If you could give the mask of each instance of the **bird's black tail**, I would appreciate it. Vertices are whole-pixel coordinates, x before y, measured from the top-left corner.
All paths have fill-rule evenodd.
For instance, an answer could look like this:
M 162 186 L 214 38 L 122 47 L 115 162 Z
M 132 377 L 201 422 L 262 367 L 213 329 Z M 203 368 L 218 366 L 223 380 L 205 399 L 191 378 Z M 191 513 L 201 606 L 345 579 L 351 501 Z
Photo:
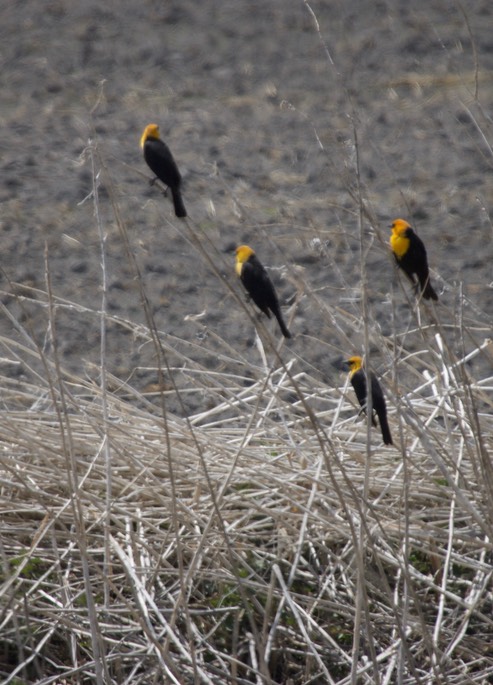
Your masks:
M 181 194 L 180 190 L 177 188 L 171 188 L 172 197 L 174 208 L 175 213 L 178 218 L 183 218 L 187 216 L 187 214 Z
M 436 301 L 438 301 L 438 296 L 435 291 L 433 287 L 431 285 L 429 279 L 428 279 L 422 292 L 422 295 L 424 299 L 430 299 Z
M 280 311 L 274 311 L 274 314 L 279 324 L 282 333 L 285 338 L 292 338 L 291 334 L 287 328 L 283 319 L 282 315 Z
M 438 296 L 435 291 L 431 284 L 429 273 L 425 278 L 421 277 L 419 278 L 421 290 L 421 294 L 424 299 L 438 301 Z
M 383 441 L 385 445 L 392 445 L 393 443 L 388 422 L 386 415 L 380 414 L 379 419 L 382 436 Z

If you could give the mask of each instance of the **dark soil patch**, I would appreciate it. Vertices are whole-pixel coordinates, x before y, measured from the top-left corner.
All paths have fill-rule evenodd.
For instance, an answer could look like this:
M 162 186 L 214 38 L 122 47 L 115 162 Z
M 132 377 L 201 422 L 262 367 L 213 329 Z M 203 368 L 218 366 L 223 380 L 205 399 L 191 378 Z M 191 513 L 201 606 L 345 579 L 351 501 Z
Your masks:
M 491 0 L 470 0 L 466 19 L 457 7 L 441 0 L 311 3 L 322 35 L 303 1 L 233 2 L 209 1 L 99 3 L 28 0 L 9 4 L 2 18 L 1 232 L 4 303 L 8 311 L 47 352 L 48 313 L 41 293 L 31 302 L 18 299 L 25 285 L 46 292 L 46 254 L 54 297 L 78 306 L 57 309 L 56 328 L 60 359 L 67 369 L 97 378 L 100 353 L 101 260 L 98 229 L 90 197 L 93 174 L 86 146 L 94 140 L 109 171 L 100 188 L 101 223 L 107 236 L 108 311 L 134 323 L 146 323 L 135 274 L 115 222 L 112 197 L 126 226 L 158 329 L 195 363 L 218 369 L 217 340 L 225 341 L 241 357 L 256 359 L 252 324 L 188 238 L 188 229 L 173 217 L 171 204 L 146 183 L 147 172 L 138 144 L 142 128 L 151 121 L 159 123 L 184 176 L 184 196 L 194 230 L 218 249 L 213 256 L 221 275 L 241 293 L 234 275 L 232 248 L 243 241 L 251 244 L 271 271 L 284 304 L 292 300 L 300 280 L 305 293 L 290 324 L 294 337 L 284 351 L 300 358 L 300 365 L 332 383 L 340 383 L 340 373 L 330 362 L 362 347 L 359 205 L 356 168 L 359 163 L 362 196 L 369 213 L 363 217 L 371 327 L 389 337 L 403 335 L 415 322 L 407 301 L 408 286 L 397 282 L 386 244 L 390 220 L 400 215 L 411 220 L 428 247 L 430 265 L 440 297 L 440 321 L 456 324 L 460 315 L 482 341 L 492 320 L 492 165 L 493 45 Z M 143 345 L 124 325 L 110 324 L 107 342 L 108 368 L 119 378 L 129 378 L 141 390 L 157 380 L 152 345 Z M 0 320 L 1 336 L 24 338 L 5 313 Z M 469 367 L 473 377 L 490 373 L 490 362 L 479 356 Z M 192 395 L 178 411 L 196 411 L 208 400 Z M 28 373 L 26 365 L 6 365 L 6 374 Z M 460 356 L 462 340 L 452 332 L 448 341 Z M 421 335 L 407 346 L 427 348 Z M 340 308 L 347 313 L 333 323 Z

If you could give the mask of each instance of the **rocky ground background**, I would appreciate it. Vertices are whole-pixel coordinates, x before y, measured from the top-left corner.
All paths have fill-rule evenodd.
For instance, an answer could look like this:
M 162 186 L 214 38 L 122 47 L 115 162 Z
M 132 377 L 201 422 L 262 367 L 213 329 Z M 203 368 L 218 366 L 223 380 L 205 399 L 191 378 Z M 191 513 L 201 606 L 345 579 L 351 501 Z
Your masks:
M 492 205 L 493 10 L 490 0 L 388 2 L 273 0 L 258 2 L 210 0 L 86 2 L 24 0 L 5 4 L 1 11 L 1 172 L 2 304 L 0 337 L 25 343 L 25 332 L 51 355 L 49 315 L 46 305 L 47 275 L 56 302 L 56 337 L 60 362 L 70 372 L 98 378 L 102 276 L 99 231 L 91 196 L 94 176 L 102 167 L 98 209 L 106 243 L 109 315 L 138 324 L 146 322 L 140 291 L 116 218 L 123 222 L 158 328 L 171 347 L 208 368 L 224 367 L 217 350 L 252 358 L 258 356 L 251 323 L 229 289 L 242 293 L 234 273 L 232 248 L 248 242 L 271 270 L 294 335 L 283 350 L 304 368 L 331 383 L 342 383 L 338 360 L 363 348 L 361 246 L 367 271 L 368 321 L 376 368 L 386 368 L 396 336 L 409 335 L 415 324 L 408 285 L 397 280 L 387 246 L 389 222 L 398 215 L 410 219 L 427 245 L 433 280 L 441 298 L 435 313 L 444 326 L 464 322 L 480 343 L 489 333 L 493 316 Z M 182 171 L 189 224 L 174 219 L 170 203 L 152 186 L 138 145 L 142 130 L 149 121 L 158 123 Z M 129 379 L 141 393 L 157 381 L 154 352 L 123 325 L 109 321 L 106 357 L 109 370 L 119 379 Z M 14 377 L 29 373 L 25 361 L 13 363 L 10 343 L 3 361 L 3 374 Z M 491 359 L 479 354 L 468 367 L 474 378 L 491 373 Z M 197 235 L 217 265 L 218 277 L 189 235 Z M 186 412 L 199 411 L 206 399 L 193 393 L 187 396 Z M 464 342 L 451 332 L 449 342 L 460 356 Z M 390 341 L 383 354 L 373 331 Z M 96 147 L 93 172 L 89 143 Z M 410 348 L 425 344 L 420 335 Z

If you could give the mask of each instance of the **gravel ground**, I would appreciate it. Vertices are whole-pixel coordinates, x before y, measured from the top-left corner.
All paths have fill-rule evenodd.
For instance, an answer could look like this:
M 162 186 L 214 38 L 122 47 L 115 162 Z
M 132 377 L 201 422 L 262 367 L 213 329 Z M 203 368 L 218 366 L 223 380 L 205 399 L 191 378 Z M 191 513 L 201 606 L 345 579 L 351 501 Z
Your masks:
M 100 352 L 101 259 L 98 226 L 90 196 L 93 176 L 88 141 L 97 143 L 96 172 L 102 159 L 106 167 L 99 193 L 100 221 L 107 238 L 108 311 L 135 324 L 146 322 L 139 288 L 116 221 L 113 200 L 128 232 L 132 253 L 140 270 L 157 327 L 177 350 L 209 368 L 225 368 L 216 353 L 228 345 L 241 358 L 258 361 L 251 322 L 230 293 L 229 285 L 242 294 L 234 274 L 232 247 L 246 241 L 271 271 L 285 309 L 299 295 L 290 323 L 294 337 L 283 350 L 329 383 L 342 382 L 335 362 L 349 352 L 362 350 L 360 236 L 366 253 L 370 333 L 375 348 L 408 330 L 407 349 L 419 349 L 424 339 L 409 332 L 413 325 L 408 285 L 397 280 L 386 244 L 390 220 L 400 215 L 412 222 L 427 246 L 433 280 L 441 298 L 436 312 L 443 324 L 456 323 L 459 316 L 476 332 L 479 343 L 488 333 L 493 316 L 492 180 L 493 10 L 490 0 L 470 0 L 460 6 L 443 0 L 368 2 L 271 0 L 260 3 L 216 0 L 85 2 L 27 0 L 8 4 L 1 11 L 2 98 L 0 138 L 2 181 L 0 188 L 4 311 L 0 319 L 0 336 L 9 340 L 24 339 L 8 313 L 42 346 L 46 346 L 49 313 L 43 304 L 48 262 L 53 295 L 78 307 L 58 307 L 56 322 L 58 353 L 68 371 L 96 378 Z M 150 122 L 158 122 L 184 176 L 184 197 L 191 221 L 187 224 L 174 218 L 171 203 L 152 186 L 138 144 L 143 127 Z M 128 379 L 141 391 L 157 380 L 152 349 L 121 325 L 108 325 L 107 368 L 119 378 Z M 203 254 L 188 240 L 192 231 L 207 245 L 222 278 L 214 274 Z M 479 355 L 469 368 L 476 378 L 491 372 L 491 361 Z M 27 365 L 3 362 L 5 375 L 28 374 Z M 191 394 L 184 411 L 200 410 L 205 398 Z M 374 359 L 377 366 L 389 363 L 385 355 Z M 360 208 L 364 209 L 362 234 L 359 227 Z M 453 332 L 448 343 L 461 347 Z M 11 359 L 10 345 L 3 356 Z

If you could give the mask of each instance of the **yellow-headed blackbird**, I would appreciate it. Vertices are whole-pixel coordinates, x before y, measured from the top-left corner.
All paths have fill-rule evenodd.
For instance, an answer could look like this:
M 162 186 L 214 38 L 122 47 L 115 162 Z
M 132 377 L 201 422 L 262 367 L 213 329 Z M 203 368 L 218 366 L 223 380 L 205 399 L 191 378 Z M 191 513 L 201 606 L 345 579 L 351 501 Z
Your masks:
M 164 183 L 170 189 L 174 206 L 175 213 L 177 217 L 182 218 L 187 216 L 187 214 L 180 191 L 181 181 L 181 176 L 175 161 L 168 146 L 161 139 L 159 135 L 159 127 L 155 124 L 150 124 L 145 127 L 140 143 L 143 150 L 144 159 L 156 177 Z
M 385 445 L 389 445 L 393 444 L 388 422 L 386 406 L 384 395 L 378 380 L 374 374 L 370 372 L 372 399 L 372 409 L 377 415 L 379 420 L 383 441 Z M 350 380 L 360 405 L 364 410 L 366 407 L 367 392 L 366 379 L 366 374 L 362 364 L 362 358 L 358 356 L 352 356 L 346 362 L 349 367 L 350 373 Z M 376 421 L 372 415 L 372 424 L 376 427 Z
M 422 241 L 413 230 L 409 223 L 402 219 L 396 219 L 391 226 L 390 246 L 394 254 L 397 264 L 404 272 L 416 288 L 421 291 L 421 294 L 424 299 L 438 300 L 438 297 L 430 282 L 428 263 L 426 250 Z M 418 278 L 416 283 L 415 275 Z
M 263 312 L 270 318 L 272 312 L 278 321 L 282 334 L 289 339 L 291 335 L 284 322 L 276 292 L 266 270 L 256 256 L 254 251 L 248 246 L 242 245 L 236 248 L 236 271 L 249 295 L 254 302 L 259 308 Z

